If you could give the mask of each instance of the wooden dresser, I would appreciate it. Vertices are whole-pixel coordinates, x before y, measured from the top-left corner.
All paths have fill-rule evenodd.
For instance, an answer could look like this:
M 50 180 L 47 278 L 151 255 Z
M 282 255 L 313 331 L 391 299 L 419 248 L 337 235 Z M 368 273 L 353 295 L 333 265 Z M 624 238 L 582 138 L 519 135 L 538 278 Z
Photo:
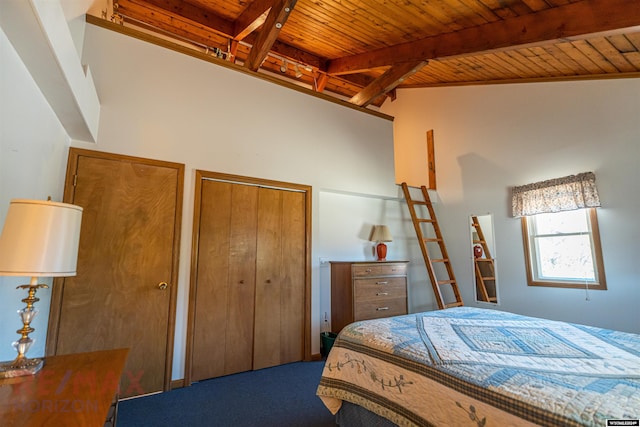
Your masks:
M 408 261 L 387 261 L 345 262 L 331 261 L 331 330 L 337 334 L 344 326 L 355 321 L 386 317 L 407 314 L 407 267 Z

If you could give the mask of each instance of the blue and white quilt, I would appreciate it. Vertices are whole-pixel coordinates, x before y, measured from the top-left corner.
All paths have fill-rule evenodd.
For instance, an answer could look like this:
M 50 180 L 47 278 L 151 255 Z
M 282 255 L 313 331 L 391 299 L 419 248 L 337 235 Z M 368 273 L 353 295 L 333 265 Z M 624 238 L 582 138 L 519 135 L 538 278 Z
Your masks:
M 633 422 L 640 419 L 640 335 L 523 316 L 494 310 L 464 307 L 353 323 L 340 333 L 327 359 L 317 393 L 331 411 L 336 414 L 343 400 L 359 405 L 401 426 L 521 426 L 534 425 L 557 426 L 607 426 L 607 420 Z

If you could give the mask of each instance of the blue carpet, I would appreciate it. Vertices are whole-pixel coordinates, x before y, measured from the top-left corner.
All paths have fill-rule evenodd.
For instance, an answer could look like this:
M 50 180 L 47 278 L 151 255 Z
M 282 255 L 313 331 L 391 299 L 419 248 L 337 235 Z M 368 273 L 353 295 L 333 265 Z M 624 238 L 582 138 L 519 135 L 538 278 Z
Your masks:
M 316 362 L 300 362 L 202 381 L 193 385 L 168 392 L 121 401 L 118 410 L 117 427 L 203 426 L 264 427 L 335 427 L 335 419 L 315 394 L 325 361 Z

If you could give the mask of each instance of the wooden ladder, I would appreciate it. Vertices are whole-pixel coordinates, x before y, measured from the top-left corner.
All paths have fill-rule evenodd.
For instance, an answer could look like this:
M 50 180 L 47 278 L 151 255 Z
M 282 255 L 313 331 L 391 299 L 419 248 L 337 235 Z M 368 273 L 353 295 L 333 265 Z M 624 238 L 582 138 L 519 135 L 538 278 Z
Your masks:
M 422 194 L 422 200 L 414 200 L 411 196 L 410 189 L 405 181 L 401 184 L 418 240 L 432 287 L 434 292 L 439 309 L 461 306 L 464 305 L 460 295 L 458 287 L 442 236 L 428 192 L 425 186 L 420 187 Z M 440 258 L 431 258 L 428 248 L 427 243 L 437 243 L 440 254 Z M 441 288 L 446 285 L 450 285 L 451 290 L 455 301 L 446 302 Z M 446 280 L 439 280 L 436 276 L 434 265 L 440 264 L 444 265 L 444 269 L 441 268 L 437 271 L 445 270 L 447 275 Z M 419 217 L 415 207 L 422 205 L 426 206 L 428 213 L 428 218 L 423 218 Z M 435 238 L 426 238 L 423 230 L 423 226 L 430 225 L 433 227 Z
M 472 216 L 472 223 L 477 235 L 477 240 L 474 235 L 473 244 L 474 246 L 478 244 L 482 247 L 483 251 L 482 255 L 478 257 L 474 255 L 474 261 L 476 281 L 476 286 L 478 293 L 478 298 L 483 301 L 490 302 L 497 302 L 497 298 L 495 282 L 495 271 L 494 262 L 481 227 L 476 216 Z

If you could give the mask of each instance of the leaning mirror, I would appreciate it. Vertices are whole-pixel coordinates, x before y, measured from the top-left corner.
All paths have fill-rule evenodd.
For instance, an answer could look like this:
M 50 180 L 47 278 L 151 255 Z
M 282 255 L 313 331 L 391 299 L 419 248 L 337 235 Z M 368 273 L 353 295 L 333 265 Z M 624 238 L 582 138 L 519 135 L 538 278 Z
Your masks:
M 476 300 L 489 303 L 498 303 L 498 295 L 496 269 L 495 247 L 492 214 L 470 215 L 471 245 L 476 294 Z

